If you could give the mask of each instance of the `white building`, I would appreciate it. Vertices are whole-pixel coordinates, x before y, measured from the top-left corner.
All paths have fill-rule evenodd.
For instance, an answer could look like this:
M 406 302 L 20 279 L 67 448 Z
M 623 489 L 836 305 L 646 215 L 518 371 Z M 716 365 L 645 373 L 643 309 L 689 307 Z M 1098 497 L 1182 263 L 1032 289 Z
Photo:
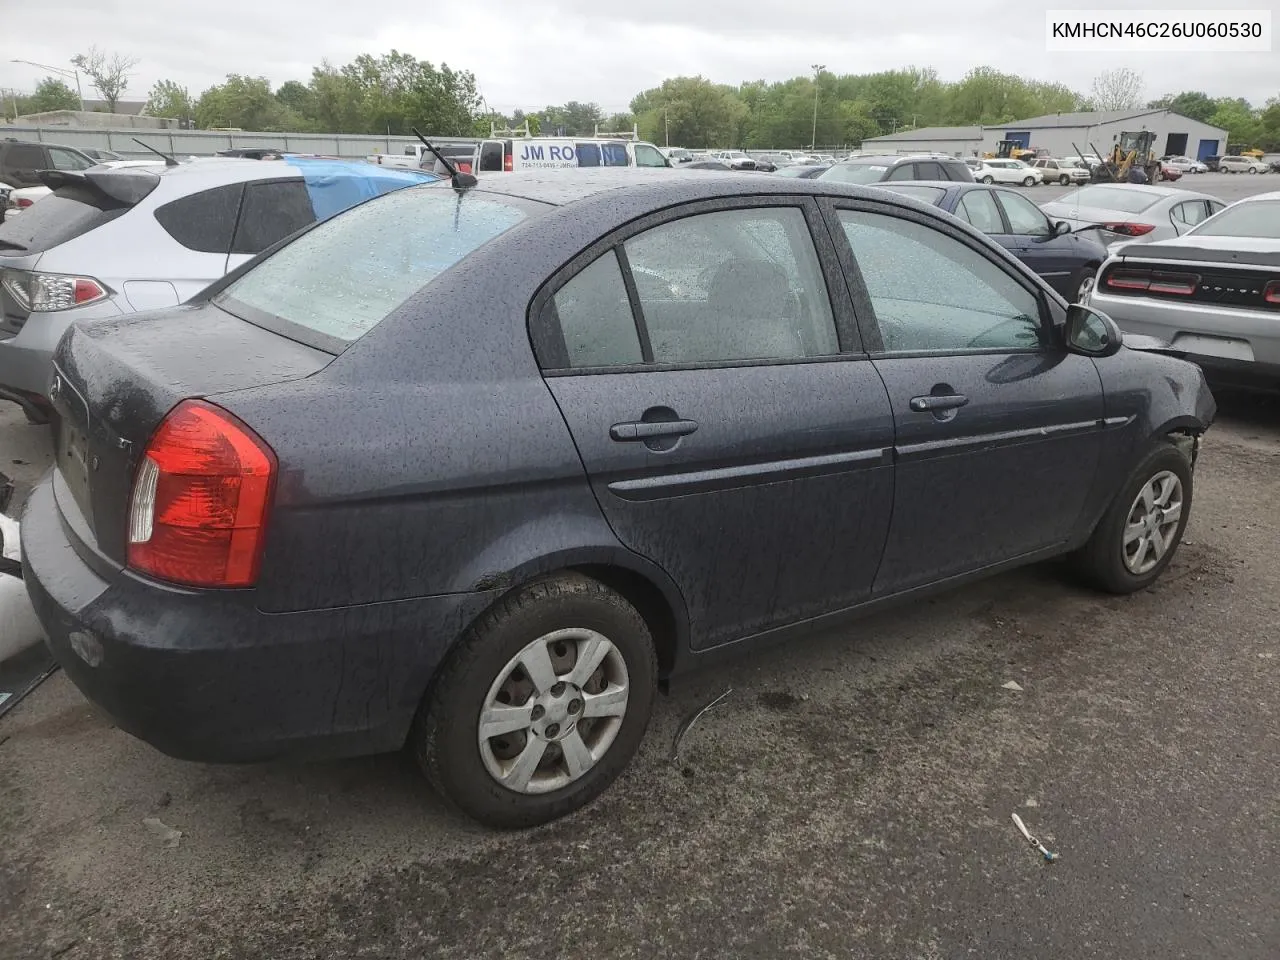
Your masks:
M 865 155 L 877 153 L 892 154 L 941 153 L 962 158 L 980 155 L 984 134 L 981 126 L 933 127 L 916 129 L 862 140 L 861 153 Z
M 983 128 L 983 151 L 995 153 L 999 140 L 1013 140 L 1024 148 L 1046 151 L 1051 156 L 1092 155 L 1095 149 L 1104 156 L 1110 151 L 1121 133 L 1147 130 L 1156 134 L 1153 148 L 1156 156 L 1183 155 L 1198 159 L 1226 153 L 1228 132 L 1164 109 L 1140 109 L 1138 110 L 1066 113 L 1041 116 Z

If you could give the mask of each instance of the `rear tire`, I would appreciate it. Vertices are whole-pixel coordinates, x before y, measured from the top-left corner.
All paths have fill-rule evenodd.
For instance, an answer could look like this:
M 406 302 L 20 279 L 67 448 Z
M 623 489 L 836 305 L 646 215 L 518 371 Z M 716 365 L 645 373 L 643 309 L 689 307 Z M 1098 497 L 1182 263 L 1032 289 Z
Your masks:
M 1172 559 L 1182 538 L 1192 505 L 1193 478 L 1190 461 L 1175 447 L 1163 441 L 1145 456 L 1119 491 L 1086 544 L 1073 557 L 1077 569 L 1095 587 L 1110 593 L 1128 594 L 1145 588 L 1157 579 Z M 1176 501 L 1177 518 L 1168 519 Z
M 645 621 L 628 601 L 596 580 L 572 572 L 519 587 L 480 618 L 468 631 L 437 674 L 414 721 L 408 742 L 421 769 L 438 793 L 464 813 L 491 827 L 527 828 L 559 818 L 587 804 L 607 788 L 632 759 L 641 742 L 650 717 L 657 680 L 657 663 L 652 637 Z M 491 718 L 528 706 L 520 725 L 493 736 L 481 736 L 481 715 Z M 607 648 L 586 678 L 573 672 L 594 662 L 593 652 Z M 525 755 L 533 759 L 522 783 L 519 768 Z

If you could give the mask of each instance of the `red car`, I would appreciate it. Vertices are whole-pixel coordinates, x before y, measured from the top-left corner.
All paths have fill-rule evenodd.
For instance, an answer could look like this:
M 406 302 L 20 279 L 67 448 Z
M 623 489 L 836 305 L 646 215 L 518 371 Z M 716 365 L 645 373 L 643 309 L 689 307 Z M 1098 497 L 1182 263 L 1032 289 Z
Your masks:
M 1182 177 L 1183 171 L 1167 162 L 1161 161 L 1161 171 L 1160 180 L 1176 181 Z

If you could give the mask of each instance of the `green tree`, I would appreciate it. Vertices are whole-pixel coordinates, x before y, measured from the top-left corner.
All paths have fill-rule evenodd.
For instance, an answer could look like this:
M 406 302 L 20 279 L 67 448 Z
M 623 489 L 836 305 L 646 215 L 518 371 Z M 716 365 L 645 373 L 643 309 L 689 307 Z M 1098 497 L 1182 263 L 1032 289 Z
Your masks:
M 78 95 L 60 80 L 52 77 L 46 77 L 37 84 L 34 94 L 22 100 L 21 114 L 31 114 L 59 110 L 80 110 L 80 101 Z
M 740 122 L 747 109 L 732 87 L 716 84 L 700 76 L 668 78 L 661 86 L 640 93 L 631 101 L 631 108 L 639 126 L 642 139 L 662 143 L 668 129 L 671 144 L 697 148 L 720 146 L 733 146 Z
M 1168 109 L 1183 116 L 1202 122 L 1209 122 L 1217 108 L 1216 102 L 1205 93 L 1198 91 L 1185 91 L 1176 95 L 1168 94 L 1158 100 L 1149 102 L 1147 107 L 1162 109 Z
M 1249 147 L 1255 146 L 1262 134 L 1263 126 L 1257 112 L 1251 106 L 1248 101 L 1241 98 L 1221 98 L 1215 101 L 1216 107 L 1215 112 L 1208 122 L 1212 125 L 1227 130 L 1229 145 L 1243 144 Z
M 1268 100 L 1259 117 L 1259 147 L 1267 151 L 1280 151 L 1280 95 Z
M 279 102 L 272 93 L 269 81 L 263 77 L 254 78 L 230 73 L 224 83 L 204 91 L 195 105 L 196 122 L 200 128 L 234 128 L 253 131 L 282 131 L 297 129 L 297 119 L 288 108 Z
M 193 115 L 193 104 L 188 89 L 171 80 L 160 80 L 151 88 L 145 108 L 146 114 L 153 117 L 187 119 Z
M 304 84 L 296 80 L 290 80 L 281 85 L 275 92 L 275 96 L 278 101 L 300 118 L 307 120 L 314 119 L 314 96 L 312 91 Z
M 1095 110 L 1104 111 L 1135 109 L 1143 102 L 1141 96 L 1144 84 L 1142 76 L 1127 67 L 1118 67 L 1100 74 L 1094 79 L 1091 89 L 1091 101 Z

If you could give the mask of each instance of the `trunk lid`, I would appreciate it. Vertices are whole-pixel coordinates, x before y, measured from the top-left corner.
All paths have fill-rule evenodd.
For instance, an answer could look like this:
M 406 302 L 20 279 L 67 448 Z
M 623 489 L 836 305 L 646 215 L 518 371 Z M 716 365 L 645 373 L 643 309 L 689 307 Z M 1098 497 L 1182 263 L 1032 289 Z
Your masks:
M 85 522 L 72 527 L 87 529 L 97 543 L 89 545 L 118 563 L 125 562 L 128 514 L 134 478 L 149 438 L 167 413 L 183 398 L 215 398 L 219 394 L 307 377 L 328 365 L 334 355 L 293 341 L 228 314 L 211 303 L 201 302 L 161 312 L 73 325 L 56 350 L 50 396 L 54 409 L 55 465 Z

